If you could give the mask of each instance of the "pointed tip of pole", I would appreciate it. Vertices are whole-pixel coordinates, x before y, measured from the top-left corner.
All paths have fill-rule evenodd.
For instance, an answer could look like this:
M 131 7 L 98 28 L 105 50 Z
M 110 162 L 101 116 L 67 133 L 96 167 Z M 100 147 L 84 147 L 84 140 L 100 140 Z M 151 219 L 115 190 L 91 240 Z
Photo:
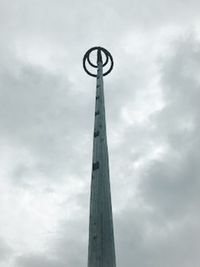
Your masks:
M 102 63 L 102 60 L 101 49 L 102 48 L 98 47 L 97 54 L 97 65 L 99 61 L 100 62 Z

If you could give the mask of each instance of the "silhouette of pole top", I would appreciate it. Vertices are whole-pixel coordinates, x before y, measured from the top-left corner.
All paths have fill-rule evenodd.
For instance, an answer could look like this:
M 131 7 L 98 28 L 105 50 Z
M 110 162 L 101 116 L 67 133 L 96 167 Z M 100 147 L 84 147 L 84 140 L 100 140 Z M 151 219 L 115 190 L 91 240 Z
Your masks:
M 103 76 L 105 76 L 110 73 L 113 68 L 113 60 L 112 56 L 109 51 L 102 47 L 92 47 L 86 52 L 83 58 L 83 67 L 87 74 L 93 77 L 97 77 L 97 74 L 95 74 L 89 71 L 86 66 L 86 63 L 90 65 L 91 67 L 96 68 L 101 67 L 99 66 L 105 67 L 109 62 L 110 64 L 110 66 L 108 70 L 103 73 Z M 92 63 L 90 58 L 90 54 L 97 49 L 97 64 Z M 103 62 L 102 56 L 102 52 L 105 56 L 105 62 Z

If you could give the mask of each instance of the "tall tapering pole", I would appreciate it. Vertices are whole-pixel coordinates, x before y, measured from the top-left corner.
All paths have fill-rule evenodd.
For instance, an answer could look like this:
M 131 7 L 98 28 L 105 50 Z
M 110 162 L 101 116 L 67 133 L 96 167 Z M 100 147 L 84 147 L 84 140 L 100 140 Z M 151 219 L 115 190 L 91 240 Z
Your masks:
M 93 140 L 93 151 L 92 174 L 91 185 L 90 208 L 89 231 L 88 263 L 88 267 L 116 267 L 115 252 L 114 240 L 113 221 L 112 213 L 111 194 L 110 188 L 109 167 L 106 127 L 105 110 L 104 99 L 103 66 L 106 64 L 102 62 L 102 57 L 101 52 L 107 53 L 106 56 L 106 62 L 110 54 L 108 51 L 100 47 L 96 47 L 92 49 L 97 51 L 97 65 L 92 64 L 97 68 L 97 72 L 96 92 L 94 133 Z M 111 58 L 111 66 L 113 65 L 112 56 Z

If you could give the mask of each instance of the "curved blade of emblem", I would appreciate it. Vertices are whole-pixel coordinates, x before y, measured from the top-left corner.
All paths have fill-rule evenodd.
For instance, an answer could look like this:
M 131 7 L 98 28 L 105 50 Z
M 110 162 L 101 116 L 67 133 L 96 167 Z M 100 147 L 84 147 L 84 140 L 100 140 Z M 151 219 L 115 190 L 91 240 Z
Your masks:
M 101 61 L 102 63 L 102 67 L 105 67 L 109 62 L 110 64 L 110 65 L 109 69 L 105 72 L 104 71 L 103 76 L 105 76 L 110 73 L 113 68 L 114 63 L 113 60 L 112 56 L 109 51 L 102 47 L 92 47 L 94 48 L 90 48 L 85 54 L 83 58 L 83 67 L 87 74 L 93 77 L 97 77 L 97 74 L 93 73 L 88 70 L 86 66 L 86 61 L 91 67 L 96 68 L 98 68 L 98 61 Z M 90 57 L 91 53 L 96 50 L 97 50 L 97 64 L 92 63 Z M 105 62 L 102 62 L 102 58 L 101 54 L 102 52 L 105 56 Z

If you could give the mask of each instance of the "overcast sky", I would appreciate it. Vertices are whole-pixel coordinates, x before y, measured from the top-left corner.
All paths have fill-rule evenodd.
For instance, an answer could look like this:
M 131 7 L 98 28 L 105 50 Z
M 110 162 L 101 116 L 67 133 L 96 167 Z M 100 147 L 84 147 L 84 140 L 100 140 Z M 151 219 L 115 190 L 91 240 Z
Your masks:
M 117 267 L 199 267 L 200 215 L 199 211 L 200 195 L 200 46 L 200 2 L 196 0 L 147 0 L 100 0 L 73 0 L 0 0 L 0 211 L 0 267 L 80 267 L 87 266 L 90 180 L 91 176 L 92 142 L 94 117 L 95 79 L 87 75 L 82 68 L 82 57 L 90 47 L 100 45 L 109 50 L 113 56 L 115 65 L 111 74 L 105 77 L 105 91 L 107 126 L 109 153 Z

